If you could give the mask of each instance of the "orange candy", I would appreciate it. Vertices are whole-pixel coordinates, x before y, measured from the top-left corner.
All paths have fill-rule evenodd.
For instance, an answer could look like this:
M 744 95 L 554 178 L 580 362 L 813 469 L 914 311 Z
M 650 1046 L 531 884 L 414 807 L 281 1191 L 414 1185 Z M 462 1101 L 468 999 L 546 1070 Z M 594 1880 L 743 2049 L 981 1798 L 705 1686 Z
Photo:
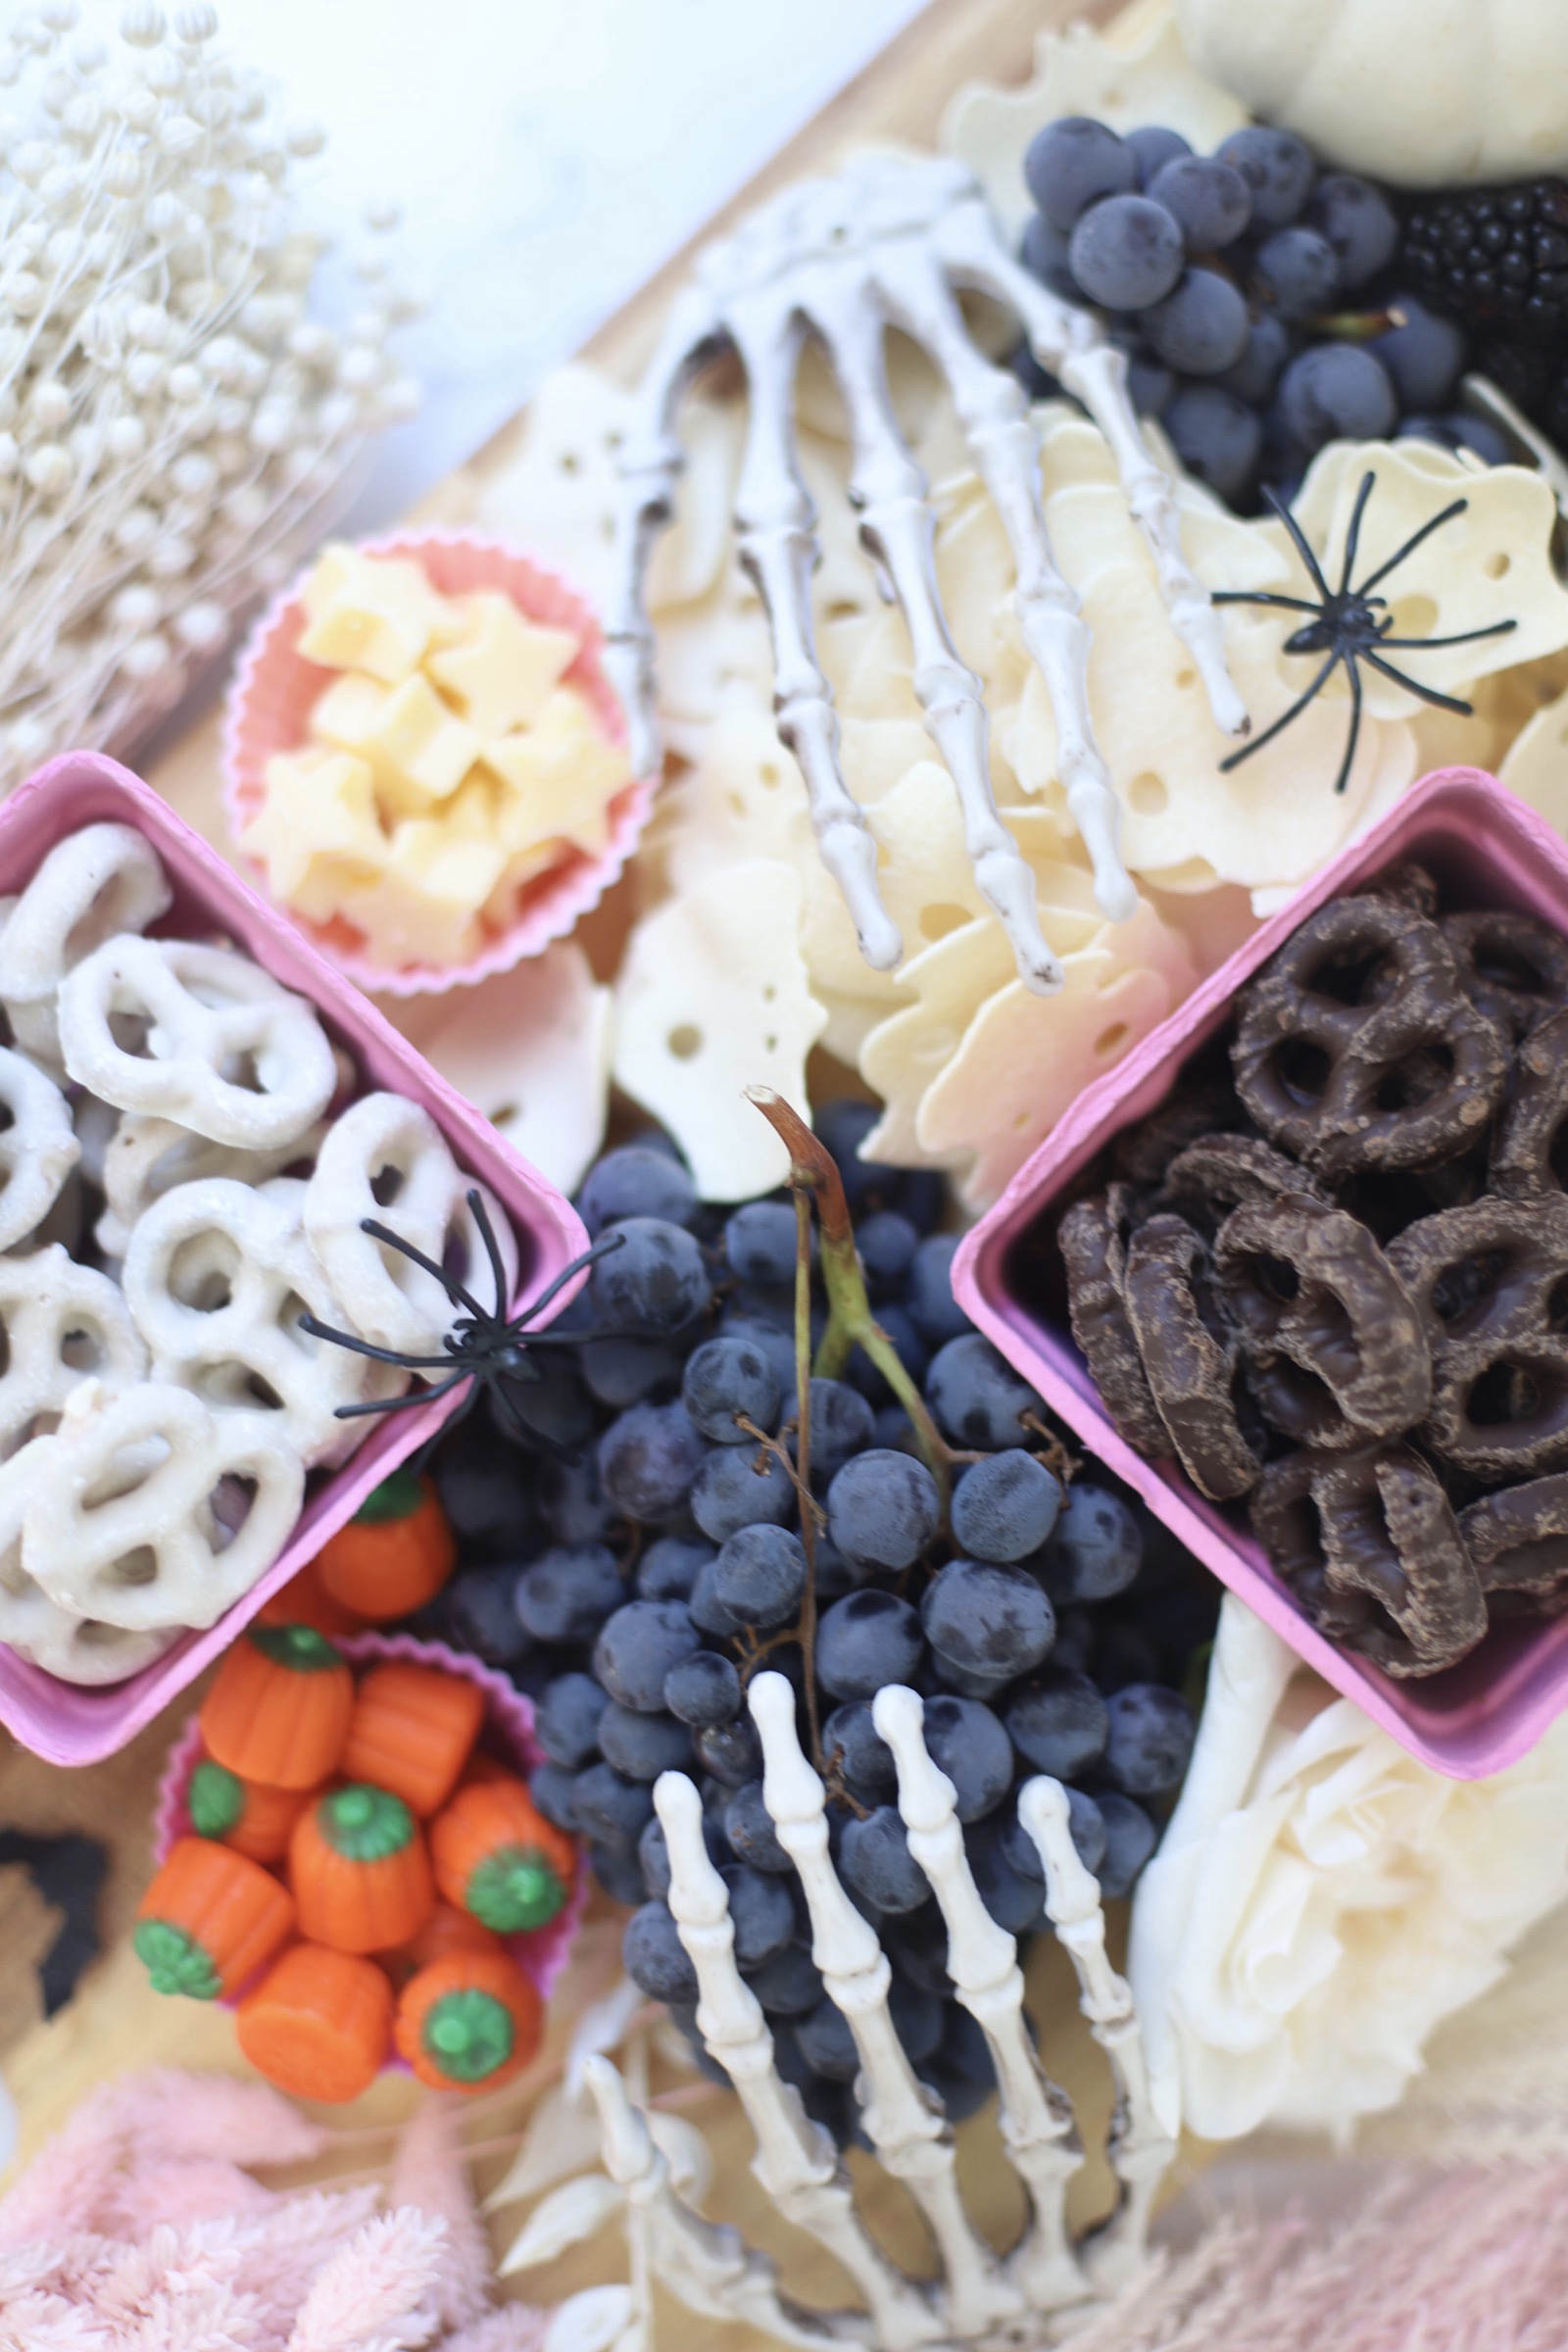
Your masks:
M 360 1682 L 340 1768 L 349 1780 L 368 1782 L 398 1795 L 421 1818 L 438 1811 L 455 1788 L 483 1723 L 486 1697 L 478 1686 L 464 1676 L 402 1660 L 387 1660 L 371 1668 Z
M 394 1996 L 384 1971 L 368 1959 L 309 1942 L 293 1944 L 259 1986 L 239 2004 L 235 2026 L 241 2051 L 262 2075 L 292 2096 L 336 2103 L 352 2099 L 369 2087 L 389 2055 Z

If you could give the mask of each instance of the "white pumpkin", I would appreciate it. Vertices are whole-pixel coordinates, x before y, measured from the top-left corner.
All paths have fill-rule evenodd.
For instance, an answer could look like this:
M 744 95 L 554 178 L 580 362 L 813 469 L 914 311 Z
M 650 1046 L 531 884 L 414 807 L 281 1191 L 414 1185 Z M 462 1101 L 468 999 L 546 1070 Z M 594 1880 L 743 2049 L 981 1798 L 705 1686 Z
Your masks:
M 1297 131 L 1327 162 L 1411 188 L 1524 179 L 1568 168 L 1568 7 L 1563 0 L 1175 0 L 1180 28 L 1192 63 L 1262 119 Z

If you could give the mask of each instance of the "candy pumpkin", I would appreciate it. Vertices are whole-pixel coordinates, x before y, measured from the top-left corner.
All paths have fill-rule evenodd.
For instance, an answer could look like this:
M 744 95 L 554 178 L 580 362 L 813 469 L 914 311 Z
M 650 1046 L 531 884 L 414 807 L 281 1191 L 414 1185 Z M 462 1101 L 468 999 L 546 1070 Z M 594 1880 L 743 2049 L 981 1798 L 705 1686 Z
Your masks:
M 457 1563 L 457 1544 L 432 1482 L 400 1468 L 374 1490 L 357 1514 L 326 1542 L 315 1564 L 319 1584 L 330 1599 L 361 1617 L 377 1622 L 400 1617 L 423 1606 L 444 1587 Z
M 190 1825 L 196 1836 L 217 1840 L 263 1865 L 279 1861 L 286 1852 L 292 1829 L 307 1800 L 307 1793 L 246 1781 L 209 1757 L 196 1765 L 186 1793 Z
M 346 1777 L 391 1790 L 422 1818 L 439 1810 L 458 1783 L 485 1717 L 485 1697 L 479 1687 L 466 1676 L 404 1660 L 387 1660 L 371 1668 L 360 1682 L 340 1768 Z
M 313 1559 L 267 1600 L 258 1614 L 260 1623 L 274 1625 L 304 1624 L 332 1640 L 362 1630 L 365 1622 L 357 1613 L 342 1606 L 326 1592 L 320 1582 L 318 1563 Z
M 405 1986 L 398 2002 L 394 2030 L 396 2046 L 419 2080 L 434 2087 L 474 2091 L 492 2088 L 519 2074 L 537 2052 L 541 2032 L 542 2005 L 536 1988 L 512 1958 L 504 1952 L 456 1950 L 422 1968 Z
M 430 1860 L 419 1829 L 404 1800 L 389 1791 L 356 1782 L 317 1799 L 298 1819 L 289 1843 L 289 1873 L 302 1934 L 310 1939 L 355 1955 L 382 1951 L 406 1943 L 425 1926 L 434 1904 Z
M 540 1815 L 520 1781 L 495 1778 L 464 1786 L 430 1828 L 430 1851 L 440 1894 L 502 1935 L 538 1929 L 564 1906 L 576 1868 L 573 1840 Z
M 383 1971 L 368 1959 L 310 1942 L 299 1942 L 286 1951 L 264 1981 L 238 2005 L 235 2031 L 242 2053 L 261 2074 L 291 2096 L 337 2103 L 354 2098 L 369 2086 L 389 2055 L 394 1994 Z
M 282 1944 L 294 1926 L 295 1907 L 286 1888 L 251 1859 L 198 1836 L 177 1838 L 141 1899 L 132 1937 L 133 1948 L 147 1968 L 154 1990 L 211 2000 L 233 1991 Z
M 252 1624 L 226 1653 L 200 1712 L 202 1738 L 211 1756 L 243 1779 L 281 1788 L 310 1789 L 336 1770 L 354 1707 L 354 1686 L 350 1668 L 330 1642 L 310 1626 Z

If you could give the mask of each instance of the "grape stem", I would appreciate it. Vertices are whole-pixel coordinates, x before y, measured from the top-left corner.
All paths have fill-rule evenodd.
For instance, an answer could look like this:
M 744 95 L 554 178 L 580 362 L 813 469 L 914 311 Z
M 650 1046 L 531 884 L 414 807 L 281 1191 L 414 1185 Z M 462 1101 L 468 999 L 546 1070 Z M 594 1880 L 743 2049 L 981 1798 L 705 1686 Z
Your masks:
M 771 1089 L 754 1086 L 747 1095 L 784 1142 L 790 1153 L 789 1185 L 796 1203 L 798 1226 L 796 1327 L 798 1393 L 802 1400 L 800 1457 L 803 1476 L 808 1473 L 808 1387 L 804 1368 L 809 1364 L 809 1218 L 814 1204 L 828 1321 L 811 1369 L 820 1378 L 840 1378 L 857 1344 L 882 1375 L 913 1425 L 919 1454 L 938 1485 L 942 1522 L 947 1523 L 951 1499 L 951 1455 L 917 1387 L 871 1311 L 841 1178 L 831 1154 L 796 1111 Z

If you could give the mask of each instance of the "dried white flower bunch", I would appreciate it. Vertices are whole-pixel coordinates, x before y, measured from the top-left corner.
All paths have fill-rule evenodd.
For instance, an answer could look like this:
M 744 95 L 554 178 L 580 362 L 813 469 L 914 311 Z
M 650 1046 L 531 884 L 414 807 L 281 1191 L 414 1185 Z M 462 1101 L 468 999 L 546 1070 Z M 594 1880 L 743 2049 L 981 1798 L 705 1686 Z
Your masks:
M 219 650 L 257 592 L 279 584 L 319 532 L 370 432 L 412 412 L 418 395 L 387 353 L 388 332 L 414 307 L 388 283 L 386 257 L 374 245 L 361 265 L 364 302 L 341 335 L 311 318 L 307 292 L 322 244 L 299 225 L 288 188 L 291 160 L 319 152 L 318 130 L 278 131 L 261 82 L 213 50 L 218 16 L 204 0 L 179 7 L 171 25 L 149 0 L 135 0 L 121 19 L 122 49 L 72 36 L 78 15 L 71 0 L 48 0 L 0 37 L 0 89 L 13 94 L 0 127 L 0 788 L 7 791 L 45 756 L 74 745 L 124 747 L 177 697 L 194 662 Z M 385 212 L 369 219 L 372 232 L 394 224 Z

